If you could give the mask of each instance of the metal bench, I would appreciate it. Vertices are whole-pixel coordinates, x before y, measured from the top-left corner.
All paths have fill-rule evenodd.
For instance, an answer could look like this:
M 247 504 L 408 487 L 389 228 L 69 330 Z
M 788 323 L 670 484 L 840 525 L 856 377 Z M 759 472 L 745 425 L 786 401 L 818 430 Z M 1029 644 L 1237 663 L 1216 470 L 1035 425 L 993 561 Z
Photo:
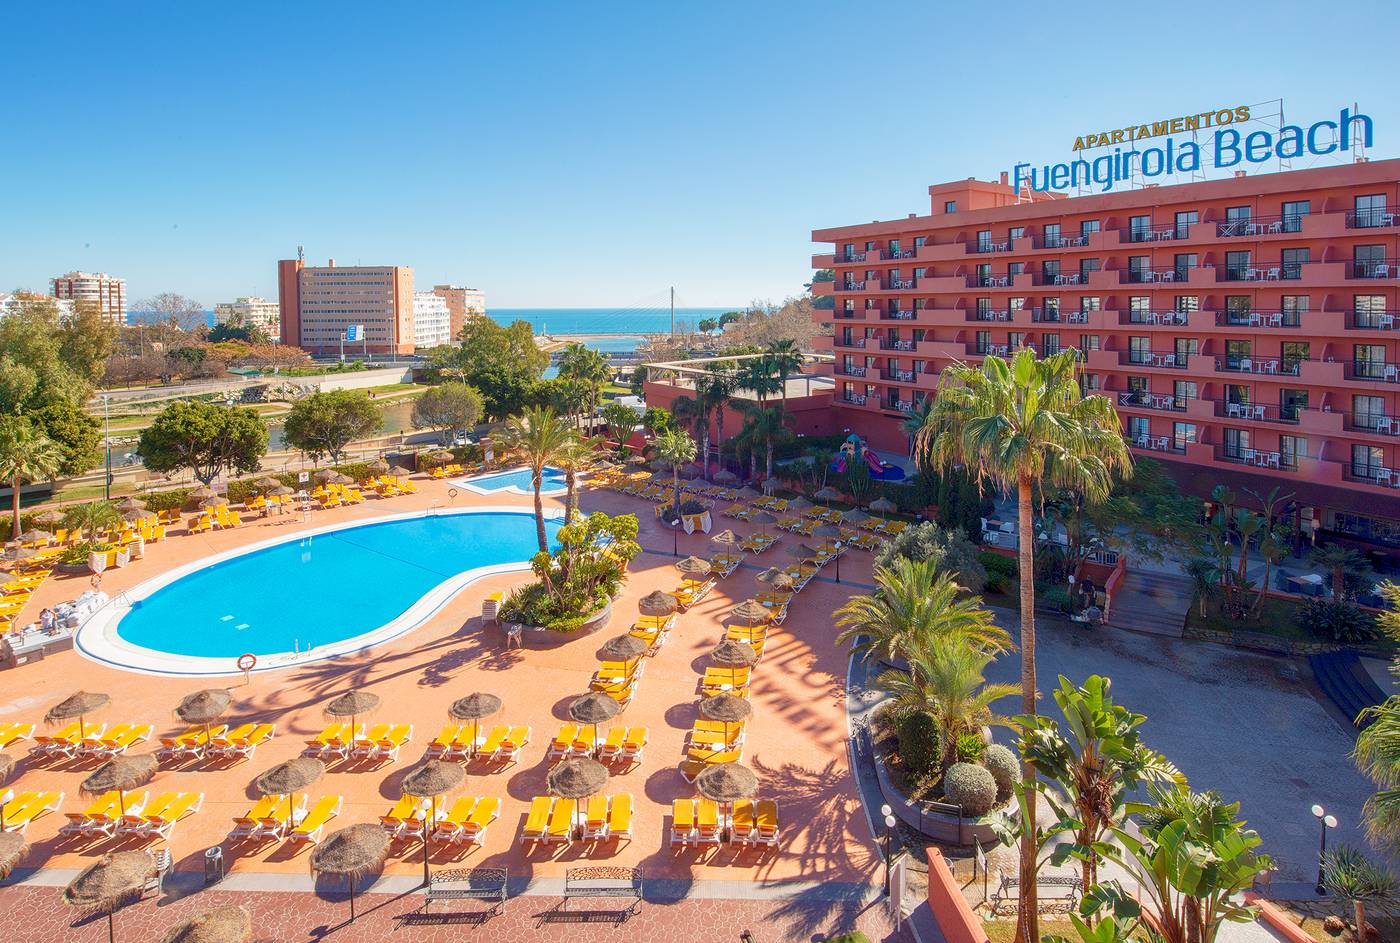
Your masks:
M 478 868 L 445 870 L 433 874 L 428 887 L 423 908 L 426 914 L 431 903 L 444 901 L 472 899 L 494 901 L 492 912 L 500 911 L 507 899 L 508 871 L 503 868 L 477 867 Z
M 606 866 L 596 866 L 566 870 L 563 896 L 567 899 L 573 898 L 634 897 L 634 902 L 627 912 L 634 913 L 640 909 L 644 889 L 642 869 Z
M 1069 910 L 1074 908 L 1083 890 L 1081 878 L 1062 876 L 1039 877 L 1037 884 L 1037 904 L 1047 902 L 1066 905 Z M 1003 905 L 1014 903 L 1019 907 L 1021 882 L 1018 877 L 1003 875 L 999 887 L 992 897 L 993 909 L 999 912 Z

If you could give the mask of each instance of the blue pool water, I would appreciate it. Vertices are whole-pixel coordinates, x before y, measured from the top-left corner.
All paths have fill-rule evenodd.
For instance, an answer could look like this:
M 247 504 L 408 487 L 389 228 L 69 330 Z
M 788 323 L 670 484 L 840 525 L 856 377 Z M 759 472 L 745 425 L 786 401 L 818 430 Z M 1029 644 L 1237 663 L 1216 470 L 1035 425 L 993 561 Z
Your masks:
M 531 472 L 527 467 L 468 479 L 467 483 L 477 490 L 488 493 L 493 493 L 511 490 L 533 495 L 533 489 Z M 546 466 L 542 479 L 541 493 L 547 495 L 564 493 L 567 489 L 565 474 L 559 469 Z
M 117 625 L 118 635 L 130 644 L 173 654 L 215 658 L 236 658 L 244 652 L 261 656 L 342 641 L 373 631 L 400 616 L 432 588 L 465 571 L 480 567 L 527 561 L 538 549 L 533 513 L 485 512 L 421 517 L 367 524 L 312 536 L 243 554 L 195 571 L 139 600 Z M 552 541 L 560 522 L 546 520 L 546 531 Z

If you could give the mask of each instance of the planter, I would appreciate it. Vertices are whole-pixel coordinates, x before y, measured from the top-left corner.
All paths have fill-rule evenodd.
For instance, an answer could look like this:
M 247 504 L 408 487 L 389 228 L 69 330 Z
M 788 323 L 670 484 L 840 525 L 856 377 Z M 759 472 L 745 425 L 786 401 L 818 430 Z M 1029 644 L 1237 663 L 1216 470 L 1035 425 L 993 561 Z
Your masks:
M 91 572 L 87 562 L 79 563 L 60 563 L 56 565 L 54 569 L 59 573 L 66 575 L 87 575 Z
M 611 600 L 609 600 L 598 613 L 592 616 L 577 629 L 566 633 L 558 632 L 541 626 L 523 626 L 521 639 L 523 647 L 535 649 L 551 649 L 560 647 L 581 638 L 585 638 L 594 634 L 609 623 L 611 615 Z

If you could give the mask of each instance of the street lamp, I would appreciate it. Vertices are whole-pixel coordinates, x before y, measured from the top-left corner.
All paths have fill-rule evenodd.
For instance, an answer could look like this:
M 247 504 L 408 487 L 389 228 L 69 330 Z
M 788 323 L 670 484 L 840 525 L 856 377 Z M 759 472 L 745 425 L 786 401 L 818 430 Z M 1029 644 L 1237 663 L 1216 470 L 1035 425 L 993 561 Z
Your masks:
M 889 804 L 883 804 L 880 811 L 885 828 L 882 845 L 882 854 L 885 872 L 884 889 L 886 897 L 890 892 L 890 874 L 892 850 L 893 832 L 896 822 Z
M 1326 814 L 1324 808 L 1319 804 L 1314 804 L 1311 808 L 1312 814 L 1320 821 L 1320 841 L 1317 883 L 1315 889 L 1319 895 L 1326 894 L 1324 879 L 1324 870 L 1327 834 L 1328 829 L 1336 829 L 1338 822 L 1335 816 Z

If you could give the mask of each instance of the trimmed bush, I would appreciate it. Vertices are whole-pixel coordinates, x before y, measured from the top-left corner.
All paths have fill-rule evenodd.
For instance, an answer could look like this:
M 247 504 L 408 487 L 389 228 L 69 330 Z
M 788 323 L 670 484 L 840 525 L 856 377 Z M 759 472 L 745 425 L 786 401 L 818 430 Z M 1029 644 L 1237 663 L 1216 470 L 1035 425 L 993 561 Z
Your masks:
M 986 743 L 979 732 L 967 732 L 957 737 L 956 748 L 957 760 L 961 762 L 976 763 L 980 761 L 986 748 Z
M 911 711 L 896 718 L 894 725 L 898 741 L 899 754 L 909 774 L 918 775 L 928 772 L 940 761 L 941 753 L 937 723 L 931 714 L 925 711 Z
M 944 775 L 943 784 L 944 797 L 947 802 L 960 806 L 965 816 L 981 816 L 990 811 L 995 803 L 997 795 L 997 784 L 991 773 L 984 767 L 968 763 L 959 762 L 950 766 Z
M 1020 777 L 1020 764 L 1014 752 L 1002 744 L 992 744 L 987 746 L 982 755 L 982 764 L 992 775 L 997 787 L 997 802 L 1003 802 L 1012 796 L 1014 784 Z
M 1370 641 L 1378 635 L 1375 618 L 1350 601 L 1313 598 L 1307 598 L 1297 617 L 1299 625 L 1314 636 L 1344 643 L 1350 643 Z
M 985 589 L 990 592 L 1005 592 L 1016 579 L 1018 574 L 1018 563 L 1016 559 L 985 550 L 978 553 L 977 557 L 986 572 Z
M 825 939 L 825 943 L 870 943 L 869 937 L 861 931 L 853 931 L 835 936 L 830 936 Z

